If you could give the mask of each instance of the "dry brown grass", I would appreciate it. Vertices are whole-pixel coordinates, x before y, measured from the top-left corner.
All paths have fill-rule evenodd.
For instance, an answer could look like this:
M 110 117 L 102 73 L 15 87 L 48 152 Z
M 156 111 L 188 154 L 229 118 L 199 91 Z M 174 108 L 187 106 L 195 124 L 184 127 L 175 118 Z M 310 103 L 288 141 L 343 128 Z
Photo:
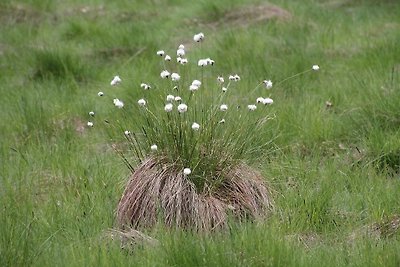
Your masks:
M 197 192 L 193 182 L 183 175 L 182 169 L 173 164 L 162 163 L 162 159 L 150 158 L 142 163 L 131 176 L 117 208 L 117 223 L 121 228 L 131 227 L 137 229 L 151 227 L 161 223 L 169 227 L 183 228 L 198 231 L 207 231 L 219 228 L 227 228 L 230 218 L 237 221 L 254 220 L 265 217 L 273 207 L 270 190 L 260 174 L 244 164 L 240 164 L 226 173 L 222 175 L 223 179 L 219 186 L 212 189 L 206 185 L 201 192 Z
M 158 245 L 159 241 L 139 231 L 133 229 L 129 229 L 122 231 L 115 229 L 110 229 L 106 231 L 102 237 L 102 243 L 104 239 L 108 241 L 113 241 L 119 243 L 121 248 L 129 251 L 132 250 L 139 245 L 142 246 L 149 246 L 153 247 Z

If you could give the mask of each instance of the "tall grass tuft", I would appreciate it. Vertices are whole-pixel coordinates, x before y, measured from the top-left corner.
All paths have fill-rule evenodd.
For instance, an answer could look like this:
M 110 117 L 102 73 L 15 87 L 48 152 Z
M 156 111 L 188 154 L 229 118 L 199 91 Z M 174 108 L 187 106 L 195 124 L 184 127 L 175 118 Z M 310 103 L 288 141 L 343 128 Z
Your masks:
M 264 217 L 273 208 L 270 187 L 259 173 L 249 166 L 246 159 L 265 154 L 271 147 L 272 140 L 259 140 L 259 132 L 268 132 L 275 118 L 273 100 L 269 97 L 273 82 L 265 79 L 252 88 L 242 84 L 242 79 L 237 73 L 221 74 L 215 70 L 217 63 L 210 58 L 194 58 L 188 55 L 184 45 L 179 45 L 178 49 L 169 55 L 160 49 L 156 54 L 160 57 L 159 82 L 142 81 L 136 85 L 135 93 L 138 98 L 137 103 L 126 102 L 116 97 L 119 87 L 125 80 L 116 75 L 110 83 L 111 90 L 97 93 L 100 98 L 114 104 L 116 111 L 106 121 L 106 127 L 115 150 L 120 154 L 132 173 L 117 210 L 117 220 L 119 225 L 127 225 L 135 227 L 146 227 L 155 225 L 160 220 L 167 225 L 198 230 L 208 230 L 227 226 L 229 216 L 240 220 Z M 199 49 L 201 54 L 205 34 L 200 33 L 193 36 L 195 43 L 191 50 Z M 100 123 L 92 110 L 87 126 L 94 127 Z M 309 71 L 317 71 L 320 67 L 314 64 L 313 68 L 282 80 L 279 84 Z M 239 98 L 234 96 L 238 89 L 245 93 Z M 136 125 L 132 124 L 132 116 L 135 116 Z

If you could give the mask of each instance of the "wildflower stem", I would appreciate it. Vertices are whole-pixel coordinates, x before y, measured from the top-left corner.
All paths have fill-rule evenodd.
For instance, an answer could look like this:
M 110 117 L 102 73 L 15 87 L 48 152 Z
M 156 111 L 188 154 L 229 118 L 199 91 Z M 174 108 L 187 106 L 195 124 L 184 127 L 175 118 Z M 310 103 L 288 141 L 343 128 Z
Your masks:
M 276 83 L 276 86 L 282 84 L 284 82 L 296 77 L 304 74 L 308 72 L 312 71 L 312 69 L 308 69 L 308 70 L 295 74 L 280 81 Z

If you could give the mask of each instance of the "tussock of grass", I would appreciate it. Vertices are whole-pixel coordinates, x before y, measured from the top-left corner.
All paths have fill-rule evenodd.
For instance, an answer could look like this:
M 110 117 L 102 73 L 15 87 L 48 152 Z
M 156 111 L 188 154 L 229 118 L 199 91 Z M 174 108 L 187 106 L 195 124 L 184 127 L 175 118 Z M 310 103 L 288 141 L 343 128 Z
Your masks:
M 214 177 L 201 177 L 206 181 L 200 192 L 192 180 L 184 175 L 179 165 L 164 163 L 162 159 L 154 157 L 148 159 L 141 164 L 131 176 L 117 209 L 117 223 L 122 226 L 126 225 L 134 228 L 153 227 L 160 222 L 171 228 L 177 228 L 192 229 L 198 231 L 206 231 L 228 227 L 228 220 L 231 215 L 240 220 L 263 218 L 273 207 L 270 190 L 265 184 L 262 177 L 248 166 L 241 164 L 226 173 L 221 173 L 218 185 L 213 181 Z

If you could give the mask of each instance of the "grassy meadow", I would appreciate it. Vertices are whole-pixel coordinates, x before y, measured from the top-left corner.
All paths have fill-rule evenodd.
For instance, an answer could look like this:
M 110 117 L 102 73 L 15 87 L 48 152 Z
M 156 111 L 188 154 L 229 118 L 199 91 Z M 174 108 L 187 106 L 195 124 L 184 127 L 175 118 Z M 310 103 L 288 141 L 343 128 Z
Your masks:
M 400 3 L 396 0 L 270 0 L 229 0 L 213 1 L 153 0 L 149 1 L 3 0 L 0 4 L 0 250 L 0 266 L 400 266 Z M 115 226 L 115 211 L 130 172 L 111 147 L 112 142 L 105 132 L 87 126 L 88 112 L 95 107 L 106 115 L 114 111 L 97 103 L 97 92 L 105 90 L 117 90 L 127 103 L 137 101 L 141 96 L 139 84 L 159 77 L 159 59 L 155 53 L 160 49 L 174 51 L 181 42 L 190 50 L 194 34 L 201 31 L 207 36 L 201 50 L 214 59 L 221 74 L 239 73 L 242 79 L 233 94 L 238 98 L 247 98 L 249 90 L 264 79 L 271 79 L 275 85 L 267 94 L 275 100 L 271 108 L 275 116 L 268 131 L 253 133 L 261 143 L 273 140 L 262 156 L 244 159 L 261 172 L 273 189 L 275 209 L 265 221 L 233 225 L 228 232 L 195 233 L 159 226 L 145 233 L 158 241 L 157 245 L 138 245 L 133 250 L 121 249 L 120 243 L 110 239 L 107 230 Z M 321 69 L 278 84 L 281 80 L 310 68 L 317 63 Z M 110 81 L 117 74 L 124 80 L 118 88 L 110 88 Z M 138 117 L 132 113 L 131 124 L 137 123 Z

